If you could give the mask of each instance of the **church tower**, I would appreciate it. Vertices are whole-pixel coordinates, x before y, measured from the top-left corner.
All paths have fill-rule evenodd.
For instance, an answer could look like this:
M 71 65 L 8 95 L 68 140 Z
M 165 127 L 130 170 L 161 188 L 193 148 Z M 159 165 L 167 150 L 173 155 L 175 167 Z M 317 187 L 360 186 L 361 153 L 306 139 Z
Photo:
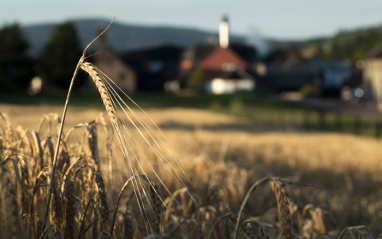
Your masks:
M 229 45 L 229 28 L 228 17 L 226 16 L 225 15 L 220 23 L 219 28 L 219 44 L 221 48 L 227 48 Z

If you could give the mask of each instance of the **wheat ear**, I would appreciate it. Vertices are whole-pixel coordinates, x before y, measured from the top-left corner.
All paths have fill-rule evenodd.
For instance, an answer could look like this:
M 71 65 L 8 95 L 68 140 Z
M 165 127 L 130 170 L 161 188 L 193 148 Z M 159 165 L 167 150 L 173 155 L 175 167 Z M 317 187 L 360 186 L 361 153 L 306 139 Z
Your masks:
M 109 228 L 110 218 L 109 213 L 108 215 L 109 208 L 107 200 L 106 188 L 105 187 L 104 181 L 100 173 L 99 172 L 95 172 L 95 180 L 97 187 L 97 195 L 101 208 L 102 217 L 101 224 L 101 232 L 104 231 L 105 231 Z
M 113 19 L 105 30 L 99 34 L 96 38 L 91 41 L 84 50 L 81 58 L 80 58 L 78 63 L 74 71 L 74 73 L 69 87 L 67 96 L 62 116 L 62 120 L 60 126 L 58 135 L 58 139 L 56 145 L 53 161 L 53 165 L 52 170 L 47 197 L 45 206 L 45 210 L 43 222 L 44 227 L 46 227 L 47 219 L 48 219 L 49 209 L 52 191 L 53 185 L 53 179 L 55 170 L 56 170 L 58 154 L 63 130 L 63 126 L 64 126 L 67 109 L 73 86 L 75 78 L 76 78 L 78 72 L 86 57 L 86 51 L 94 41 L 98 39 L 110 26 L 111 24 L 114 20 L 114 17 Z
M 54 178 L 55 182 L 53 182 L 53 198 L 52 205 L 53 211 L 52 209 L 53 218 L 53 222 L 56 228 L 61 228 L 63 211 L 63 203 L 60 188 L 59 180 Z
M 19 160 L 21 171 L 21 183 L 22 195 L 21 199 L 22 207 L 22 215 L 24 215 L 30 213 L 31 205 L 31 198 L 29 193 L 30 181 L 30 177 L 28 167 L 23 157 L 24 156 L 19 155 Z
M 104 104 L 110 120 L 113 126 L 117 125 L 117 118 L 115 112 L 115 110 L 112 103 L 111 98 L 108 91 L 106 86 L 99 72 L 96 67 L 92 64 L 88 62 L 84 62 L 80 65 L 81 69 L 88 73 L 96 85 L 97 88 L 101 96 L 102 100 Z
M 155 183 L 151 183 L 153 184 L 150 184 L 150 194 L 152 202 L 153 213 L 152 222 L 152 229 L 154 234 L 160 234 L 160 230 L 161 214 L 161 201 L 159 193 L 159 188 Z
M 128 215 L 124 214 L 123 221 L 123 238 L 126 239 L 133 239 L 134 237 L 135 231 L 134 224 L 134 220 Z
M 284 187 L 285 186 L 281 181 L 276 179 L 277 180 L 272 180 L 271 185 L 276 197 L 277 203 L 278 212 L 279 224 L 280 231 L 279 236 L 282 239 L 290 239 L 294 238 L 292 231 L 291 215 L 290 211 L 289 202 L 286 191 Z
M 66 178 L 65 185 L 66 206 L 65 219 L 65 229 L 64 234 L 66 238 L 74 238 L 74 237 L 76 230 L 75 216 L 77 212 L 76 206 L 75 203 L 75 197 L 74 192 L 75 190 L 73 181 L 69 178 Z

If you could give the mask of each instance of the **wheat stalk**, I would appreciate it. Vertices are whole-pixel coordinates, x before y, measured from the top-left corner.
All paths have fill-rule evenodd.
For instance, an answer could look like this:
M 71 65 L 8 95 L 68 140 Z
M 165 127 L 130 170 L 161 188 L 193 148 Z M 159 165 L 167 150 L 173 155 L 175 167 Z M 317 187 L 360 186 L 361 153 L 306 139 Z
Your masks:
M 6 217 L 5 224 L 1 226 L 4 227 L 4 231 L 7 232 L 7 238 L 18 238 L 19 235 L 23 235 L 24 231 L 22 230 L 21 223 L 19 216 L 19 208 L 16 197 L 15 198 L 16 193 L 15 186 L 11 181 L 2 165 L 0 165 L 0 186 L 2 190 L 1 193 L 1 199 L 2 215 Z
M 73 181 L 69 178 L 66 178 L 65 183 L 65 192 L 66 202 L 65 223 L 65 229 L 64 234 L 66 238 L 74 238 L 74 236 L 76 232 L 76 227 L 75 216 L 77 211 L 75 203 L 75 197 L 74 192 L 75 190 Z
M 102 177 L 100 173 L 99 172 L 95 172 L 95 179 L 97 187 L 97 195 L 100 205 L 100 209 L 102 214 L 103 214 L 101 222 L 101 231 L 106 231 L 107 228 L 109 228 L 109 224 L 110 218 L 109 213 L 108 215 L 109 208 L 107 200 L 106 190 L 104 182 Z
M 290 239 L 294 238 L 292 231 L 291 212 L 290 214 L 289 200 L 286 191 L 284 187 L 284 183 L 279 180 L 276 179 L 271 181 L 272 189 L 274 191 L 276 198 L 278 211 L 279 225 L 280 230 L 279 237 L 282 239 Z
M 41 143 L 39 135 L 37 131 L 33 131 L 32 133 L 32 137 L 33 149 L 34 155 L 36 162 L 35 162 L 39 167 L 40 170 L 42 170 L 44 166 L 43 163 L 43 151 L 41 145 Z
M 30 179 L 28 167 L 25 161 L 23 156 L 19 155 L 19 160 L 21 171 L 21 183 L 22 195 L 21 199 L 22 205 L 22 215 L 30 213 L 31 205 L 31 198 L 29 192 Z
M 73 86 L 74 82 L 75 79 L 80 68 L 86 57 L 85 58 L 86 51 L 94 41 L 100 37 L 109 27 L 113 21 L 112 21 L 106 29 L 102 32 L 94 39 L 87 46 L 84 50 L 81 58 L 80 58 L 78 63 L 74 71 L 68 91 L 62 115 L 62 122 L 61 120 L 56 147 L 54 152 L 53 163 L 52 172 L 55 172 L 57 164 L 57 161 L 60 144 L 63 132 L 63 129 L 65 121 L 67 109 Z M 47 223 L 48 216 L 51 197 L 52 192 L 53 182 L 54 173 L 51 173 L 51 179 L 49 185 L 46 202 L 45 206 L 45 210 L 43 222 L 44 227 L 46 227 Z
M 169 164 L 175 169 L 171 162 L 168 161 L 164 155 L 165 150 L 169 151 L 167 147 L 163 149 L 163 142 L 161 138 L 152 134 L 153 130 L 150 126 L 134 113 L 126 104 L 118 94 L 111 84 L 115 84 L 97 68 L 92 64 L 85 61 L 86 57 L 86 51 L 91 44 L 109 28 L 111 22 L 108 27 L 90 43 L 85 49 L 75 69 L 69 88 L 63 112 L 54 153 L 51 153 L 52 159 L 52 172 L 56 171 L 57 165 L 61 139 L 65 142 L 67 137 L 63 138 L 63 130 L 68 104 L 72 90 L 74 80 L 80 68 L 88 73 L 94 82 L 100 94 L 108 116 L 115 132 L 122 151 L 129 175 L 133 178 L 132 182 L 136 198 L 139 202 L 138 204 L 140 212 L 145 220 L 149 218 L 143 207 L 143 199 L 150 197 L 148 188 L 139 180 L 137 180 L 133 175 L 146 174 L 143 166 L 134 150 L 131 152 L 129 143 L 125 138 L 130 138 L 132 143 L 136 147 L 136 142 L 128 130 L 126 123 L 118 118 L 116 109 L 120 109 L 128 119 L 128 122 L 134 126 L 154 153 L 161 161 Z M 96 182 L 99 190 L 98 194 L 103 214 L 101 226 L 101 230 L 106 229 L 105 225 L 109 223 L 108 215 L 105 213 L 108 209 L 104 185 L 100 172 L 100 163 L 97 145 L 97 138 L 95 128 L 89 130 L 89 144 L 91 154 L 97 165 Z M 158 219 L 160 209 L 157 205 L 161 204 L 162 199 L 159 196 L 158 191 L 154 197 L 148 201 L 156 211 L 153 218 L 154 224 L 152 229 L 150 224 L 146 229 L 154 230 L 155 232 L 160 231 L 160 215 Z M 53 185 L 53 173 L 52 173 L 49 185 L 45 207 L 44 221 L 44 226 L 47 226 L 48 215 Z M 159 176 L 150 162 L 146 159 L 153 172 L 169 195 L 170 191 Z M 185 185 L 176 170 L 170 173 L 173 175 L 176 181 L 184 187 Z M 143 135 L 142 131 L 146 132 L 150 135 L 147 137 Z M 124 107 L 125 106 L 132 115 L 128 115 Z M 125 94 L 136 106 L 137 104 L 129 97 Z M 177 167 L 184 173 L 184 172 L 177 163 Z M 136 148 L 140 153 L 144 154 L 140 149 Z M 151 190 L 154 184 L 150 183 Z M 48 147 L 51 142 L 47 140 Z M 113 228 L 111 228 L 111 236 Z M 41 129 L 41 123 L 39 129 Z
M 135 232 L 134 221 L 130 216 L 125 214 L 123 218 L 123 238 L 126 239 L 133 239 L 134 237 Z
M 157 185 L 153 183 L 154 185 L 151 184 L 150 187 L 150 194 L 152 202 L 153 211 L 152 224 L 152 229 L 154 234 L 160 234 L 160 230 L 161 214 L 161 201 L 159 193 L 159 188 Z
M 89 127 L 87 127 L 88 145 L 90 154 L 92 159 L 94 160 L 96 167 L 95 166 L 96 171 L 100 172 L 101 170 L 101 166 L 99 153 L 98 144 L 97 130 L 96 125 L 95 123 L 91 123 Z
M 62 218 L 63 213 L 62 208 L 63 210 L 63 204 L 61 195 L 60 186 L 58 182 L 58 179 L 54 178 L 55 182 L 53 182 L 53 202 L 52 200 L 53 207 L 52 205 L 53 220 L 54 226 L 58 228 L 61 228 Z

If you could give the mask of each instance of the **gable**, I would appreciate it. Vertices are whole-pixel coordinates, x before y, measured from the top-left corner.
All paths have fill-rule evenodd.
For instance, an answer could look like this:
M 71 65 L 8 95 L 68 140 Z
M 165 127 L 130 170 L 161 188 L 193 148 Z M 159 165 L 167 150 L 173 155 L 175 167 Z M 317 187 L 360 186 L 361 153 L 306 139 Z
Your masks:
M 203 69 L 211 71 L 221 71 L 225 66 L 230 65 L 234 65 L 244 69 L 246 68 L 246 61 L 238 55 L 232 50 L 228 48 L 222 49 L 224 48 L 217 48 L 217 49 L 208 55 L 202 60 L 201 64 L 203 68 Z

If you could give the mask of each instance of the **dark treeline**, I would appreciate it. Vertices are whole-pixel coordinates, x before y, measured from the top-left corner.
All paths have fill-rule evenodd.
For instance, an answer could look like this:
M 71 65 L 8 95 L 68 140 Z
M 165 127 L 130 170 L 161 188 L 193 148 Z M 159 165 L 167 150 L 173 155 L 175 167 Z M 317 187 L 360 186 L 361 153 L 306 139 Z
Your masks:
M 29 82 L 33 75 L 32 66 L 32 59 L 28 55 L 27 51 L 29 46 L 27 40 L 22 36 L 19 24 L 13 24 L 11 25 L 7 25 L 0 29 L 0 91 L 4 92 L 7 91 L 25 91 L 28 87 Z
M 7 25 L 0 27 L 0 92 L 26 92 L 33 77 L 38 76 L 42 78 L 45 85 L 59 89 L 67 87 L 76 64 L 81 54 L 80 43 L 74 25 L 70 22 L 66 22 L 56 26 L 55 31 L 45 44 L 42 59 L 33 59 L 28 55 L 29 45 L 28 40 L 22 34 L 20 26 L 16 23 Z M 289 43 L 302 50 L 309 49 L 312 51 L 311 57 L 322 60 L 349 60 L 353 62 L 365 59 L 373 48 L 382 43 L 382 26 L 353 30 L 341 31 L 332 37 Z M 197 84 L 197 77 L 201 78 L 196 74 L 191 78 L 191 84 Z
M 361 60 L 366 58 L 371 50 L 382 42 L 382 27 L 375 27 L 373 28 L 363 29 L 352 31 L 341 31 L 333 37 L 328 39 L 318 41 L 313 43 L 315 48 L 315 53 L 314 57 L 323 60 L 338 60 L 347 59 L 353 61 Z
M 0 30 L 0 92 L 13 92 L 26 93 L 30 85 L 31 79 L 36 76 L 42 78 L 45 85 L 51 86 L 57 88 L 64 88 L 68 87 L 74 69 L 81 55 L 80 44 L 74 27 L 71 22 L 66 22 L 56 26 L 55 30 L 50 39 L 46 42 L 43 55 L 41 59 L 33 59 L 28 55 L 29 45 L 28 40 L 23 36 L 19 24 L 15 23 L 3 26 Z

